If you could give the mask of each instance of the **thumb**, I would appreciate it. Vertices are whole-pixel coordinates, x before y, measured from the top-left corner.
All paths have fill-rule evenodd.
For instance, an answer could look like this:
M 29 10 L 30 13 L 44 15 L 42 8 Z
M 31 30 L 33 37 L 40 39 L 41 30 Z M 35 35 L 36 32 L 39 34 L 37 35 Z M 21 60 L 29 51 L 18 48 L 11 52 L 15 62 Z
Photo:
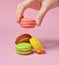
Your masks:
M 36 23 L 39 27 L 40 26 L 44 17 L 50 8 L 51 6 L 51 4 L 49 4 L 48 0 L 44 2 L 43 1 L 42 6 L 36 18 Z

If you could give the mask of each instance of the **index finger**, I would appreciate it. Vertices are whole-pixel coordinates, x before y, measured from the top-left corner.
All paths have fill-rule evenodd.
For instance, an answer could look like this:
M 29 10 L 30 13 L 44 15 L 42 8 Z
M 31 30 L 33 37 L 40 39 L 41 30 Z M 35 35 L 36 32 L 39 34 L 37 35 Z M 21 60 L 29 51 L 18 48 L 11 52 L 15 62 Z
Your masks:
M 25 0 L 27 1 L 23 1 L 22 3 L 17 6 L 16 14 L 17 16 L 17 21 L 18 23 L 21 19 L 26 8 L 28 8 L 28 6 L 35 0 Z

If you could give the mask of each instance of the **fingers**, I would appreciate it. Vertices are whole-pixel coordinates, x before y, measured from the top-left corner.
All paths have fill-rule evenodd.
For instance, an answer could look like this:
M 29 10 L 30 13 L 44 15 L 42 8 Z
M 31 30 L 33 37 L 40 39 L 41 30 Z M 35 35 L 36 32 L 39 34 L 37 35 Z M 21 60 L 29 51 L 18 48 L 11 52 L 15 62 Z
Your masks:
M 46 0 L 46 1 L 42 3 L 42 6 L 37 16 L 36 20 L 36 24 L 39 26 L 40 26 L 44 17 L 49 9 L 50 9 L 51 5 L 52 4 L 49 4 L 48 0 Z
M 24 1 L 20 4 L 18 4 L 16 12 L 17 20 L 17 22 L 19 22 L 23 16 L 23 14 L 25 10 L 33 1 L 34 0 L 26 0 L 28 1 Z
M 23 15 L 24 10 L 25 10 L 23 6 L 22 8 L 22 4 L 19 4 L 17 7 L 16 13 L 17 21 L 18 22 L 19 22 Z

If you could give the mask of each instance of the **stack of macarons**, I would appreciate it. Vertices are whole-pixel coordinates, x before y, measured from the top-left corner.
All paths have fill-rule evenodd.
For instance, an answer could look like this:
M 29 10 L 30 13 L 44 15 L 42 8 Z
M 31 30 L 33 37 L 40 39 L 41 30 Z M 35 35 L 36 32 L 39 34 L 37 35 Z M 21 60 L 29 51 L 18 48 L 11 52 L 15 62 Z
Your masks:
M 27 29 L 31 28 L 35 28 L 36 24 L 35 20 L 33 19 L 26 18 L 22 18 L 21 21 L 18 22 L 22 28 L 27 28 Z
M 32 36 L 29 34 L 22 34 L 17 37 L 15 42 L 16 46 L 15 45 L 16 49 L 16 53 L 19 54 L 25 55 L 30 54 L 33 52 L 33 48 L 35 52 L 39 54 L 43 53 L 44 51 L 44 49 L 41 43 L 36 37 Z

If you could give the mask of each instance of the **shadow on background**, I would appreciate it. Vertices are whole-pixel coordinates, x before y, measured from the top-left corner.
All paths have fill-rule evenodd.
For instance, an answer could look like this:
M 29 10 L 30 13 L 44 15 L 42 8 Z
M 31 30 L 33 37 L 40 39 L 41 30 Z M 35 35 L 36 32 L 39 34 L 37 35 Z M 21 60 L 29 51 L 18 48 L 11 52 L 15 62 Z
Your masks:
M 42 39 L 40 40 L 43 45 L 45 48 L 46 49 L 50 49 L 59 48 L 59 40 L 56 40 L 52 39 L 54 40 L 50 39 Z

